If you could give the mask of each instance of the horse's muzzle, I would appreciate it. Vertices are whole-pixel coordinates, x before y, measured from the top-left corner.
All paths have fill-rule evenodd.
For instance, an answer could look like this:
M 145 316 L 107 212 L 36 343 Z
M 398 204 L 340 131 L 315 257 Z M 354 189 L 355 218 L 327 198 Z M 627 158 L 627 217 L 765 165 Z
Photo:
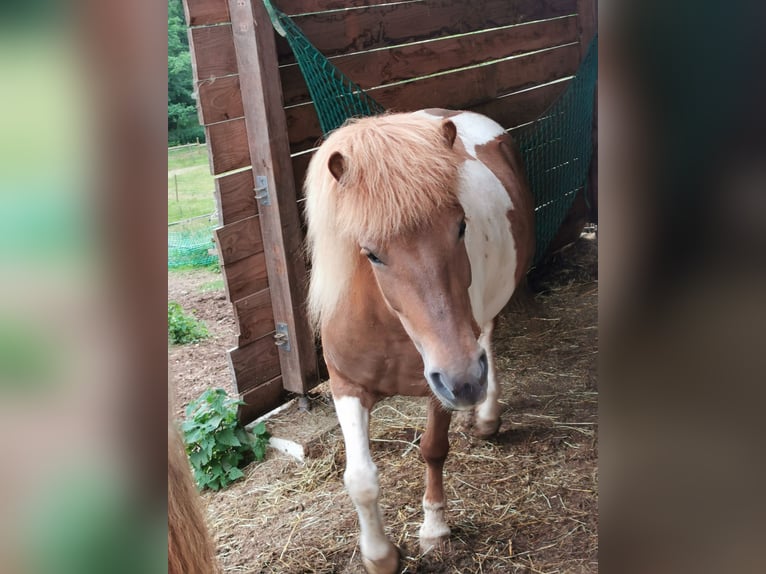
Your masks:
M 486 397 L 487 386 L 488 366 L 486 354 L 483 350 L 479 357 L 464 373 L 449 373 L 445 371 L 433 371 L 428 374 L 429 385 L 436 396 L 446 408 L 453 410 L 465 410 L 473 407 L 482 402 Z

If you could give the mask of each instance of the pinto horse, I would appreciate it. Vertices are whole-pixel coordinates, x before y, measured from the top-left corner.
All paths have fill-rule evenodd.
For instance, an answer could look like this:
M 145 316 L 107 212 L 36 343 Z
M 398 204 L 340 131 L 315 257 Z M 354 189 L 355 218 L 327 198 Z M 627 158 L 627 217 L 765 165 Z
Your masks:
M 494 369 L 491 340 L 494 321 L 527 271 L 534 255 L 533 201 L 516 147 L 500 125 L 477 113 L 433 109 L 353 120 L 329 135 L 311 160 L 305 183 L 308 244 L 312 267 L 307 308 L 310 322 L 321 334 L 332 393 L 346 448 L 344 483 L 359 515 L 360 545 L 365 568 L 372 573 L 396 572 L 399 560 L 398 548 L 387 539 L 378 505 L 379 482 L 369 447 L 369 412 L 379 399 L 393 395 L 428 396 L 427 425 L 419 447 L 426 466 L 426 486 L 423 500 L 424 520 L 418 536 L 424 551 L 445 541 L 451 532 L 445 520 L 443 468 L 448 450 L 448 431 L 453 411 L 475 410 L 474 433 L 487 437 L 499 429 L 498 383 Z

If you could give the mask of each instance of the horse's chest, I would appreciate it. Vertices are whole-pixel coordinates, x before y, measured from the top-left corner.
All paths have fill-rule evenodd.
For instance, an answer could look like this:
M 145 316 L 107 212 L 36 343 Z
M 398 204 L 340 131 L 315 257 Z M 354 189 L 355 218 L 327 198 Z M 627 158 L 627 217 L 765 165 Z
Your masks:
M 383 314 L 371 313 L 369 304 L 348 305 L 344 313 L 340 313 L 343 325 L 335 324 L 332 328 L 323 330 L 323 347 L 325 360 L 333 377 L 339 377 L 357 386 L 383 396 L 403 395 L 412 396 L 422 396 L 429 391 L 423 375 L 423 360 L 398 320 L 387 317 Z

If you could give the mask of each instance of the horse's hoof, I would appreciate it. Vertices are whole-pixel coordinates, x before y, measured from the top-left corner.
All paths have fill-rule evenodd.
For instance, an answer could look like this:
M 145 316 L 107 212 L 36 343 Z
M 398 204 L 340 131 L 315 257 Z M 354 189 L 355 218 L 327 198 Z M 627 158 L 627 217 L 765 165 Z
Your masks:
M 401 556 L 401 550 L 393 544 L 390 544 L 389 552 L 385 557 L 375 560 L 369 559 L 363 556 L 362 559 L 365 570 L 369 574 L 395 574 L 399 572 L 399 568 Z
M 435 550 L 443 550 L 449 542 L 450 536 L 449 531 L 446 535 L 433 537 L 425 537 L 421 536 L 419 540 L 420 544 L 420 549 L 422 554 Z
M 476 419 L 473 429 L 473 435 L 479 438 L 485 439 L 495 435 L 498 431 L 501 424 L 499 416 L 497 419 L 491 420 Z
M 443 549 L 450 537 L 451 532 L 449 527 L 446 523 L 442 520 L 428 524 L 423 524 L 420 529 L 419 534 L 420 548 L 422 553 L 437 549 Z

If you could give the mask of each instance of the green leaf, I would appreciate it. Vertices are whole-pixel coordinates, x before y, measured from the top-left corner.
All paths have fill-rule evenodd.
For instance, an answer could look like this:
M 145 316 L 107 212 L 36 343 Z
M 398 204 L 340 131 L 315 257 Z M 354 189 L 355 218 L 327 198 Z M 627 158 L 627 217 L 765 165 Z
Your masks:
M 255 438 L 249 433 L 244 429 L 240 427 L 235 429 L 235 435 L 240 441 L 242 445 L 247 446 L 251 445 Z
M 257 441 L 253 446 L 253 452 L 255 456 L 258 461 L 262 461 L 264 459 L 266 450 L 264 445 L 261 441 Z
M 253 431 L 251 432 L 257 436 L 267 434 L 265 423 L 265 422 L 262 421 L 253 427 Z
M 194 451 L 189 456 L 191 464 L 196 468 L 198 468 L 207 463 L 209 459 L 204 452 L 200 451 Z
M 228 472 L 227 475 L 230 480 L 235 480 L 244 476 L 244 474 L 240 469 L 236 467 L 232 467 Z
M 242 457 L 240 453 L 235 451 L 231 451 L 224 454 L 221 458 L 221 462 L 222 466 L 227 469 L 231 467 L 238 467 Z
M 218 443 L 225 445 L 232 446 L 236 447 L 241 445 L 241 442 L 237 438 L 234 433 L 233 429 L 226 429 L 222 431 L 219 431 L 216 435 L 216 439 Z
M 193 430 L 184 433 L 184 440 L 187 445 L 195 445 L 201 440 L 204 435 L 203 433 L 203 429 L 198 428 L 194 428 Z
M 186 420 L 182 422 L 181 426 L 181 430 L 184 432 L 190 432 L 195 429 L 197 428 L 197 422 L 193 419 L 189 419 L 191 420 Z
M 206 424 L 207 427 L 213 429 L 213 430 L 218 428 L 224 420 L 224 416 L 219 414 L 215 414 L 209 418 Z
M 212 436 L 208 435 L 200 441 L 200 445 L 201 449 L 205 452 L 208 458 L 213 458 L 213 451 L 215 444 L 215 440 Z

